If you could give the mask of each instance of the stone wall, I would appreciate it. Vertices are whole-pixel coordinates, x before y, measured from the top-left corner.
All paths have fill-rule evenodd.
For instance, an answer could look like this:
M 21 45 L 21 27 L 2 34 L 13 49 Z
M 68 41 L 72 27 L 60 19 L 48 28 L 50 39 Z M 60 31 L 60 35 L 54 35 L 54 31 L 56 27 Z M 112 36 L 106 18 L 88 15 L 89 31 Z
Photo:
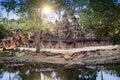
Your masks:
M 71 39 L 68 39 L 64 40 L 43 40 L 41 44 L 41 47 L 44 48 L 51 48 L 56 49 L 54 48 L 59 49 L 65 49 L 78 48 L 86 47 L 93 46 L 100 46 L 111 45 L 111 44 L 108 39 L 102 39 L 98 41 L 99 40 L 93 39 L 85 39 L 71 40 L 73 39 L 69 40 Z

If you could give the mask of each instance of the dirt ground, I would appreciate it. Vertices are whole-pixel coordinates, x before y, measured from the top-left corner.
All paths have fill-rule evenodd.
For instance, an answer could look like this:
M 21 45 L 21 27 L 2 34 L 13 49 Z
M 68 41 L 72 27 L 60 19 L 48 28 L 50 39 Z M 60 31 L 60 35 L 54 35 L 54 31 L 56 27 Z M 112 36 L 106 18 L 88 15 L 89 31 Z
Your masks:
M 45 63 L 55 65 L 62 65 L 62 67 L 67 68 L 76 68 L 84 66 L 100 65 L 113 64 L 117 64 L 115 63 L 119 64 L 120 62 L 120 48 L 115 48 L 117 49 L 106 50 L 102 50 L 88 51 L 78 52 L 71 54 L 63 54 L 57 53 L 59 54 L 48 52 L 46 52 L 36 53 L 32 51 L 13 51 L 15 50 L 1 52 L 0 55 L 0 61 L 1 63 L 8 62 L 19 62 L 17 63 L 21 62 L 40 63 Z

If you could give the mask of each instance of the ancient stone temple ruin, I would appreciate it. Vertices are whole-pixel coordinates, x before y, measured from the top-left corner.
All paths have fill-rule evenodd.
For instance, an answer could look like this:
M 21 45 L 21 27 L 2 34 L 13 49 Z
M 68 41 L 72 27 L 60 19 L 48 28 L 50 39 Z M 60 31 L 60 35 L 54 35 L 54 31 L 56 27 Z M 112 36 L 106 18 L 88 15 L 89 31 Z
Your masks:
M 108 39 L 104 38 L 98 41 L 94 36 L 93 34 L 87 33 L 85 32 L 83 27 L 79 24 L 77 19 L 74 15 L 72 18 L 71 23 L 66 16 L 64 16 L 62 21 L 60 21 L 56 20 L 53 29 L 54 27 L 53 31 L 51 31 L 48 29 L 47 29 L 40 31 L 40 44 L 41 48 L 53 48 L 58 49 L 56 48 L 62 49 L 79 48 L 91 46 L 99 46 L 108 45 L 110 44 Z M 20 31 L 17 31 L 15 34 L 11 33 L 4 39 L 2 40 L 2 44 L 3 48 L 7 47 L 11 48 L 18 47 L 31 47 L 35 48 L 36 44 L 35 43 L 35 31 L 31 30 L 27 32 L 27 35 L 22 35 L 24 34 Z
M 72 21 L 70 22 L 67 18 L 66 16 L 65 16 L 62 21 L 60 21 L 56 20 L 54 25 L 54 29 L 52 33 L 48 30 L 45 30 L 45 33 L 41 36 L 43 36 L 41 40 L 42 42 L 41 46 L 45 48 L 55 48 L 66 49 L 75 48 L 79 48 L 91 46 L 99 46 L 108 45 L 110 44 L 108 40 L 108 39 L 105 38 L 98 41 L 94 36 L 93 34 L 87 33 L 85 32 L 83 28 L 78 22 L 77 18 L 74 16 L 72 17 Z

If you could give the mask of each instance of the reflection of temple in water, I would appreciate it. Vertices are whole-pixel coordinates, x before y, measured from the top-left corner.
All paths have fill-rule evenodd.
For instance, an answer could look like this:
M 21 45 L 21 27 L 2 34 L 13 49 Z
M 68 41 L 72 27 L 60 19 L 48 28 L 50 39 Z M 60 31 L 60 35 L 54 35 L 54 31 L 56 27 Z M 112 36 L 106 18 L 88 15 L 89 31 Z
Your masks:
M 120 65 L 115 66 L 111 66 L 113 65 L 107 67 L 106 65 L 106 67 L 102 69 L 102 68 L 99 70 L 89 68 L 73 69 L 60 69 L 44 68 L 42 65 L 41 67 L 39 66 L 23 65 L 13 65 L 7 66 L 0 64 L 0 80 L 120 80 Z
M 43 71 L 42 73 L 42 71 L 36 74 L 37 76 L 37 78 L 33 76 L 35 75 L 31 72 L 30 74 L 32 75 L 29 75 L 33 77 L 31 78 L 29 79 L 31 80 L 40 80 L 38 79 L 43 80 L 80 80 L 78 79 L 83 80 L 95 80 L 97 76 L 97 75 L 96 71 L 90 70 L 78 71 L 80 70 L 60 70 L 62 71 L 58 70 L 60 71 Z

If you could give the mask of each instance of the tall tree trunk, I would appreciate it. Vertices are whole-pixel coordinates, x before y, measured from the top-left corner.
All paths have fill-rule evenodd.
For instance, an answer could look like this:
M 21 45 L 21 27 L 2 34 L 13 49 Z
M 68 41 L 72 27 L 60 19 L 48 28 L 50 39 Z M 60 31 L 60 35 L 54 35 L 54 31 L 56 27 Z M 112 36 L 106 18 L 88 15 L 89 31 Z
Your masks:
M 36 18 L 37 23 L 35 24 L 37 24 L 36 33 L 36 53 L 39 53 L 40 51 L 40 32 L 41 22 L 42 24 L 41 19 L 41 9 L 39 8 L 37 8 L 37 18 L 36 16 L 37 20 Z
M 59 10 L 59 22 L 61 19 L 61 10 Z
M 9 22 L 9 12 L 7 12 L 7 24 L 10 29 Z
M 36 53 L 39 53 L 40 51 L 40 34 L 39 30 L 40 29 L 36 30 Z

